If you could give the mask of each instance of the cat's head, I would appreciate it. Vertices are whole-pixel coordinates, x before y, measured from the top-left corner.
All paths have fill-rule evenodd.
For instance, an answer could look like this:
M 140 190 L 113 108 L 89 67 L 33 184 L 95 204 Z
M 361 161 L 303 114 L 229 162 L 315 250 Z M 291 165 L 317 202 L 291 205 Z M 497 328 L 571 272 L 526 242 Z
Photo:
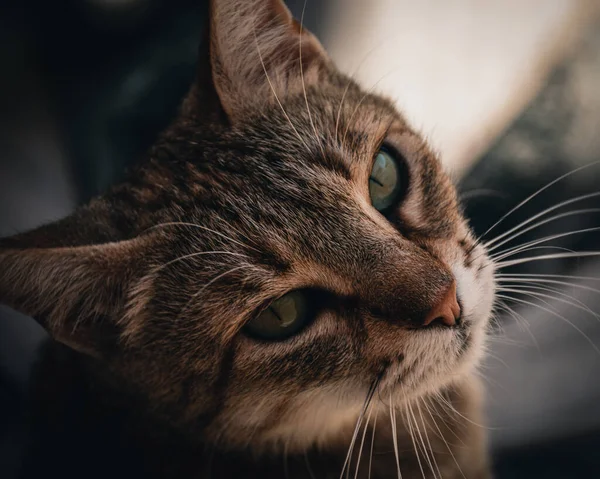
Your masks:
M 291 450 L 326 442 L 353 423 L 375 384 L 378 408 L 439 389 L 468 373 L 479 357 L 493 298 L 493 269 L 481 246 L 477 245 L 458 207 L 455 190 L 432 151 L 388 101 L 362 89 L 336 70 L 316 39 L 295 21 L 280 0 L 213 0 L 208 40 L 201 52 L 197 78 L 179 116 L 127 181 L 60 222 L 3 241 L 0 253 L 0 300 L 36 317 L 55 338 L 106 366 L 124 387 L 147 399 L 153 411 L 202 439 L 232 447 L 285 445 Z

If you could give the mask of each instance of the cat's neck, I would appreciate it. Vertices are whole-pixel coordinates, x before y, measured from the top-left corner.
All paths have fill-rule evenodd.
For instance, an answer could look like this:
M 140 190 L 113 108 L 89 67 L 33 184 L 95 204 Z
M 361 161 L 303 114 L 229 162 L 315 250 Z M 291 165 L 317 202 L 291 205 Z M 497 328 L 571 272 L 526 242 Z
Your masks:
M 25 453 L 23 478 L 34 478 L 50 472 L 59 472 L 64 479 L 79 477 L 144 477 L 177 478 L 242 477 L 280 478 L 288 467 L 294 471 L 289 477 L 308 477 L 305 457 L 267 457 L 259 459 L 250 455 L 221 451 L 180 435 L 145 412 L 141 403 L 118 389 L 118 384 L 92 359 L 50 340 L 43 348 L 33 374 L 28 407 L 29 416 L 27 449 Z M 321 469 L 339 470 L 341 466 L 339 454 L 311 453 L 314 468 Z
M 46 344 L 33 375 L 29 406 L 28 440 L 20 478 L 25 479 L 56 475 L 65 479 L 85 477 L 91 479 L 144 477 L 148 478 L 189 479 L 230 478 L 265 479 L 287 477 L 291 479 L 307 479 L 313 477 L 338 477 L 344 465 L 352 433 L 343 445 L 330 450 L 313 450 L 295 456 L 282 454 L 258 457 L 248 454 L 224 451 L 182 435 L 156 420 L 144 410 L 144 403 L 120 389 L 108 372 L 92 359 L 57 343 L 51 342 Z M 375 452 L 377 458 L 372 467 L 372 478 L 389 477 L 390 471 L 396 471 L 388 418 L 381 417 L 377 429 Z M 412 447 L 411 437 L 400 429 L 398 439 L 401 456 Z M 468 414 L 468 404 L 459 404 L 473 395 L 463 389 L 462 398 L 455 406 L 464 414 Z M 356 446 L 351 463 L 356 465 L 359 449 L 363 454 L 363 463 L 369 463 L 370 452 Z M 451 423 L 452 418 L 444 416 L 443 410 L 433 411 L 442 428 Z M 414 458 L 403 457 L 403 471 L 418 470 Z M 437 445 L 442 451 L 449 447 L 447 441 Z M 432 431 L 428 438 L 435 442 L 439 437 Z M 455 457 L 446 454 L 437 461 Z M 481 439 L 478 448 L 486 447 Z

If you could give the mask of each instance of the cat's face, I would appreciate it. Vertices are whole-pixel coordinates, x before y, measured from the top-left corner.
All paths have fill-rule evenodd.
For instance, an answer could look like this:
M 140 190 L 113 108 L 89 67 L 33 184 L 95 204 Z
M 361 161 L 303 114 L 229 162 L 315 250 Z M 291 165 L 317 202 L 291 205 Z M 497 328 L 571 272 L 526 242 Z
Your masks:
M 57 230 L 58 244 L 46 239 L 52 231 L 20 240 L 28 246 L 62 246 L 51 250 L 25 250 L 2 258 L 14 273 L 1 287 L 4 300 L 39 316 L 56 338 L 98 358 L 135 391 L 148 398 L 159 414 L 202 438 L 229 447 L 287 447 L 290 451 L 328 442 L 353 425 L 374 383 L 381 407 L 439 389 L 470 371 L 479 357 L 493 301 L 493 267 L 481 246 L 476 245 L 458 207 L 454 188 L 434 155 L 388 101 L 366 92 L 335 70 L 314 38 L 299 29 L 279 2 L 248 2 L 216 1 L 212 4 L 210 81 L 198 81 L 184 105 L 182 115 L 151 150 L 150 159 L 134 172 L 131 180 L 82 210 Z M 422 324 L 454 282 L 461 316 L 456 325 Z M 35 285 L 19 286 L 36 267 L 53 283 L 38 291 L 40 306 L 18 299 L 34 290 Z M 56 287 L 63 314 L 41 297 L 53 294 Z M 98 323 L 111 323 L 111 334 L 99 336 Z M 378 165 L 382 151 L 392 173 Z M 79 328 L 66 327 L 76 312 Z M 296 48 L 302 42 L 302 64 Z
M 145 338 L 155 315 L 160 317 L 155 328 L 167 329 L 194 362 L 194 355 L 208 354 L 208 360 L 197 360 L 199 378 L 207 377 L 207 368 L 216 379 L 226 375 L 226 387 L 218 392 L 220 405 L 209 430 L 228 444 L 274 440 L 305 446 L 317 439 L 325 441 L 356 417 L 374 380 L 381 376 L 379 394 L 394 401 L 439 388 L 465 373 L 479 354 L 492 302 L 492 268 L 480 247 L 472 248 L 474 242 L 457 207 L 454 190 L 434 156 L 389 104 L 352 86 L 345 95 L 336 136 L 336 119 L 344 89 L 328 85 L 307 89 L 308 104 L 319 139 L 314 134 L 303 93 L 281 99 L 287 118 L 277 104 L 263 113 L 268 120 L 252 118 L 219 135 L 219 141 L 205 140 L 190 124 L 160 146 L 186 156 L 185 184 L 193 189 L 180 194 L 181 211 L 159 228 L 164 242 L 154 263 L 158 266 L 174 261 L 149 278 L 145 295 L 168 297 L 165 303 L 154 302 L 156 310 L 132 320 L 130 340 L 151 345 L 155 340 Z M 373 206 L 368 180 L 381 144 L 398 152 L 404 189 L 398 202 L 383 214 Z M 272 301 L 298 290 L 304 296 L 295 302 L 309 303 L 308 319 L 279 332 L 256 319 Z M 462 318 L 460 326 L 418 328 L 419 321 L 453 279 L 456 283 Z M 256 336 L 262 333 L 275 336 L 269 339 Z M 164 189 L 172 188 L 171 182 L 165 179 Z

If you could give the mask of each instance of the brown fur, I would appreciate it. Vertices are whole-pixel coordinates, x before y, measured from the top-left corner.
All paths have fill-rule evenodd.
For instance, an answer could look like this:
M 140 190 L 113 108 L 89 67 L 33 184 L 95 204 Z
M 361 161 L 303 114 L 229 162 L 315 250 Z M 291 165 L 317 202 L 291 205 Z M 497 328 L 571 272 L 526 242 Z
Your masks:
M 300 28 L 278 0 L 212 1 L 209 50 L 202 53 L 196 81 L 178 117 L 127 180 L 64 220 L 0 242 L 0 300 L 37 318 L 56 339 L 75 350 L 80 373 L 124 409 L 138 411 L 130 426 L 136 441 L 151 429 L 145 455 L 150 462 L 177 443 L 180 468 L 170 476 L 207 477 L 208 460 L 189 462 L 207 448 L 212 451 L 219 477 L 237 477 L 242 463 L 247 477 L 277 477 L 282 457 L 290 457 L 289 477 L 308 477 L 307 468 L 293 465 L 306 451 L 314 459 L 318 477 L 339 476 L 352 433 L 372 383 L 379 383 L 368 410 L 379 417 L 375 448 L 392 451 L 389 402 L 396 408 L 403 477 L 421 473 L 408 435 L 416 420 L 422 435 L 426 430 L 443 477 L 488 478 L 482 432 L 444 410 L 436 395 L 447 394 L 446 400 L 474 422 L 480 421 L 472 371 L 480 354 L 493 297 L 492 267 L 459 212 L 454 188 L 433 153 L 387 100 L 365 92 L 336 70 L 313 35 Z M 311 288 L 322 306 L 316 320 L 298 335 L 280 342 L 259 341 L 244 335 L 243 326 L 263 304 L 297 288 Z M 403 203 L 386 218 L 369 205 L 368 179 L 373 157 L 384 140 L 406 157 L 409 186 Z M 458 280 L 464 320 L 458 328 L 420 330 L 415 327 L 453 280 Z M 395 455 L 380 454 L 374 458 L 373 477 L 396 477 Z M 433 474 L 420 453 L 426 474 Z

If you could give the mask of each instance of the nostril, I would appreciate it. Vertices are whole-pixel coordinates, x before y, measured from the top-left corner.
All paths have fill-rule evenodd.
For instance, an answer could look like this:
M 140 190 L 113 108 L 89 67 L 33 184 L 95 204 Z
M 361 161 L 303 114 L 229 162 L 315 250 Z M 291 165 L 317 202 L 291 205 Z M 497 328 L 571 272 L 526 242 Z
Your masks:
M 423 322 L 423 326 L 428 326 L 435 323 L 450 327 L 459 324 L 460 320 L 461 309 L 458 303 L 456 291 L 456 284 L 454 280 L 448 289 L 441 297 L 439 301 L 429 312 L 425 317 Z

